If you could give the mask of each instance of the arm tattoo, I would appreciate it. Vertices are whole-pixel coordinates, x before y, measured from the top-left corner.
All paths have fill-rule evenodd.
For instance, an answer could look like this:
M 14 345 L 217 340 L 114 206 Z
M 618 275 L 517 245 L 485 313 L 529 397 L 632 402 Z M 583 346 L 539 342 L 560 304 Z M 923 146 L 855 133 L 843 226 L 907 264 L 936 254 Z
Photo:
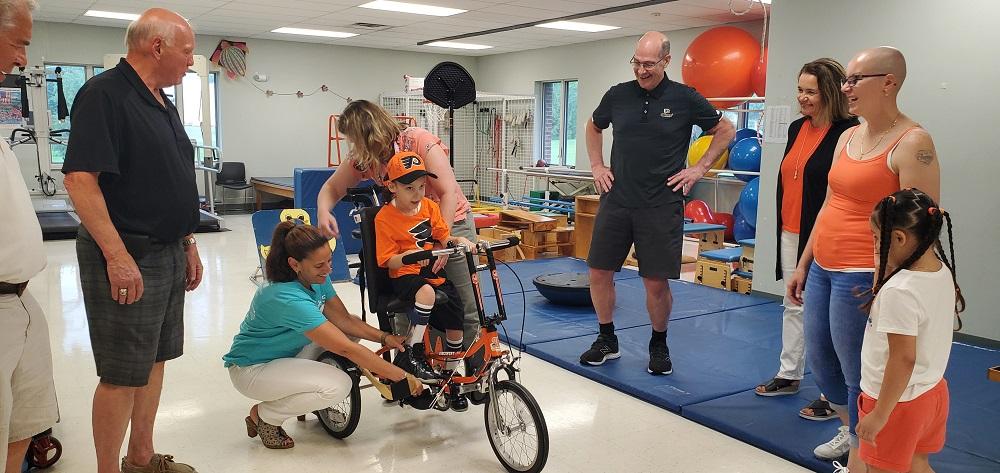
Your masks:
M 917 161 L 925 165 L 930 165 L 934 159 L 934 152 L 927 150 L 919 150 L 916 154 Z

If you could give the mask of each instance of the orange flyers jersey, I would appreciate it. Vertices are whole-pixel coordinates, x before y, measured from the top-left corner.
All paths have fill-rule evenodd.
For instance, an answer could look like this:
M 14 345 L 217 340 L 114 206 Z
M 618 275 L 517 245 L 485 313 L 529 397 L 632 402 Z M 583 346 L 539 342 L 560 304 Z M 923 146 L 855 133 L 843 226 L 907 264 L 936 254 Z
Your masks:
M 413 215 L 405 215 L 392 204 L 384 205 L 375 218 L 376 248 L 377 260 L 379 267 L 388 267 L 388 262 L 392 257 L 413 249 L 432 249 L 435 242 L 445 243 L 449 237 L 450 231 L 442 217 L 438 204 L 425 197 L 421 202 L 418 211 Z M 411 274 L 421 275 L 421 267 L 416 264 L 402 266 L 399 270 L 389 270 L 390 278 Z M 427 281 L 437 286 L 444 282 L 443 278 L 431 278 Z

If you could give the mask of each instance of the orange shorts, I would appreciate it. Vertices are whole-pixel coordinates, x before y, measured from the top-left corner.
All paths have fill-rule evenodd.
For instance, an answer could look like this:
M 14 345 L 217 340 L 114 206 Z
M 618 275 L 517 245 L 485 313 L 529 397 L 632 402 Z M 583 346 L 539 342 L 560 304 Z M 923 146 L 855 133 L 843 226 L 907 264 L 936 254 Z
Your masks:
M 949 394 L 946 381 L 942 379 L 934 388 L 910 401 L 897 403 L 890 415 L 888 422 L 876 437 L 874 446 L 864 441 L 860 442 L 860 457 L 866 464 L 882 469 L 907 473 L 911 468 L 912 457 L 916 454 L 926 454 L 939 452 L 945 444 L 946 424 L 949 408 Z M 877 401 L 863 392 L 858 400 L 859 408 L 859 421 L 873 411 Z

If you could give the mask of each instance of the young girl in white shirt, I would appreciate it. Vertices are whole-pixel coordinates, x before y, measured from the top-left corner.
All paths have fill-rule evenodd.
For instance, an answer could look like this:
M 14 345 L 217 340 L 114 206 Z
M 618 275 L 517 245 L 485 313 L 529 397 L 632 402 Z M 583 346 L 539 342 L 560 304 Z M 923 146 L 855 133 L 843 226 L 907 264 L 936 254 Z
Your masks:
M 869 317 L 862 348 L 862 373 L 857 434 L 861 441 L 860 454 L 870 473 L 885 472 L 933 472 L 927 460 L 929 454 L 939 452 L 944 446 L 949 403 L 947 383 L 943 378 L 950 354 L 954 321 L 966 305 L 956 280 L 951 218 L 929 196 L 916 189 L 904 189 L 885 198 L 876 206 L 871 219 L 876 249 L 876 277 L 868 304 Z M 949 251 L 946 255 L 940 239 L 941 230 L 946 223 L 949 239 Z

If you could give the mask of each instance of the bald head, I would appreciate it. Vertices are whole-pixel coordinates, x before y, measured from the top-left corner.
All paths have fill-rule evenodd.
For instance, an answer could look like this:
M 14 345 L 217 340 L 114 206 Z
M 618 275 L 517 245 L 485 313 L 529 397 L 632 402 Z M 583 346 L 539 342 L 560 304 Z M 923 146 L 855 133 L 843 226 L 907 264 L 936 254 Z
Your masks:
M 635 57 L 654 57 L 661 59 L 670 54 L 670 42 L 666 35 L 660 32 L 655 31 L 651 31 L 644 34 L 637 42 L 635 52 Z
M 857 54 L 852 62 L 857 70 L 867 73 L 873 73 L 892 74 L 897 82 L 897 87 L 901 86 L 905 79 L 906 75 L 906 63 L 904 55 L 897 49 L 889 46 L 883 46 L 864 50 Z
M 178 14 L 169 10 L 158 8 L 152 8 L 147 10 L 137 19 L 129 25 L 126 34 L 126 45 L 129 52 L 137 52 L 158 38 L 165 43 L 172 43 L 180 35 L 185 35 L 185 38 L 193 36 L 193 32 L 188 21 Z

